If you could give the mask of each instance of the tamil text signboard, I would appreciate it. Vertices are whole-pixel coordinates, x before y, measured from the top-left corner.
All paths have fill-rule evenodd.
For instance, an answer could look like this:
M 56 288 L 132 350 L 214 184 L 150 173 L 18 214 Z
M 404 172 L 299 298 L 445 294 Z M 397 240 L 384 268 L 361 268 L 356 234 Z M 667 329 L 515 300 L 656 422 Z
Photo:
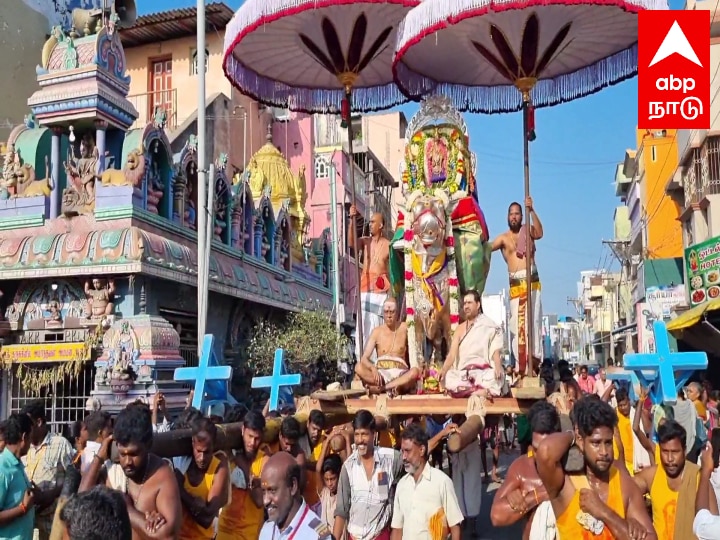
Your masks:
M 688 299 L 691 306 L 697 305 L 709 300 L 720 297 L 720 237 L 715 237 L 685 249 L 685 261 L 687 276 Z

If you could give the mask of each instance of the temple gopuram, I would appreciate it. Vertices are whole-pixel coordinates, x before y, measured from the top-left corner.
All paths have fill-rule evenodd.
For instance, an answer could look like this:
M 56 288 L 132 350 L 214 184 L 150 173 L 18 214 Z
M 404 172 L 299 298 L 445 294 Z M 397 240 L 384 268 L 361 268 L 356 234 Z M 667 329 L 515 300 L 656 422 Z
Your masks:
M 55 27 L 41 51 L 37 72 L 38 90 L 28 99 L 29 111 L 24 123 L 14 128 L 6 144 L 0 188 L 0 358 L 3 364 L 3 414 L 17 411 L 28 399 L 45 398 L 55 426 L 84 417 L 87 406 L 116 412 L 138 397 L 149 401 L 158 390 L 164 393 L 169 410 L 183 409 L 188 389 L 173 380 L 174 368 L 197 364 L 197 185 L 197 138 L 189 134 L 180 153 L 171 153 L 164 110 L 159 108 L 150 124 L 130 130 L 139 114 L 128 99 L 129 79 L 118 27 L 126 22 L 113 10 L 75 10 L 72 28 Z M 304 170 L 293 172 L 268 136 L 268 142 L 251 159 L 241 174 L 227 171 L 227 147 L 213 157 L 216 173 L 210 180 L 216 200 L 210 221 L 213 241 L 209 267 L 210 310 L 207 329 L 215 335 L 216 355 L 228 362 L 241 361 L 248 335 L 258 318 L 301 309 L 331 309 L 332 299 L 328 284 L 329 238 L 308 238 L 309 218 L 304 208 L 307 196 Z

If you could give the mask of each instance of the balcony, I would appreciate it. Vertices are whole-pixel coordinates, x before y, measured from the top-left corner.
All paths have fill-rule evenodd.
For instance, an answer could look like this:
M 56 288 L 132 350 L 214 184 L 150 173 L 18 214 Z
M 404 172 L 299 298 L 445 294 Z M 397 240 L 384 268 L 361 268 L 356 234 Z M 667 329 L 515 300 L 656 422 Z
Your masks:
M 614 240 L 629 241 L 631 234 L 631 224 L 629 212 L 629 208 L 626 206 L 620 206 L 616 208 L 614 216 Z
M 131 95 L 127 98 L 133 105 L 139 113 L 139 117 L 129 129 L 136 129 L 144 127 L 153 120 L 156 108 L 160 107 L 164 109 L 166 113 L 166 128 L 170 131 L 174 130 L 177 126 L 177 89 L 170 89 L 172 90 L 156 91 L 139 94 Z
M 621 163 L 616 166 L 615 183 L 615 191 L 616 197 L 620 197 L 624 199 L 627 195 L 633 178 L 629 178 L 623 174 L 624 165 L 625 164 Z
M 710 195 L 715 195 L 720 194 L 720 138 L 716 137 L 708 137 L 704 143 L 700 155 L 701 162 L 700 167 L 702 173 L 701 191 L 700 198 Z

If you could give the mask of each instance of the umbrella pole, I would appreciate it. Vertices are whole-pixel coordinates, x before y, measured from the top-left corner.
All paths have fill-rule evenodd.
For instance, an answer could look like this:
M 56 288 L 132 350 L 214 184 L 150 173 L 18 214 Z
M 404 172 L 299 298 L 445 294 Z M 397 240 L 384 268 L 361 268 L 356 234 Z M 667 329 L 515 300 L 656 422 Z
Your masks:
M 364 348 L 363 321 L 362 314 L 363 313 L 360 287 L 361 279 L 359 239 L 357 235 L 356 221 L 353 218 L 351 231 L 355 253 L 356 291 L 357 296 L 356 311 L 357 322 L 356 325 L 356 341 L 359 346 L 360 355 L 362 355 Z M 347 124 L 349 164 L 349 172 L 351 188 L 351 198 L 352 204 L 357 210 L 356 203 L 355 168 L 353 142 L 353 135 L 351 111 L 351 86 L 346 83 L 346 100 L 349 107 L 347 111 L 343 111 L 343 115 L 347 115 L 346 120 Z
M 533 333 L 532 278 L 532 254 L 530 212 L 530 208 L 526 206 L 526 252 L 525 256 L 526 262 L 526 272 L 527 296 L 525 312 L 526 340 L 526 355 L 525 376 L 533 376 L 533 370 Z M 523 91 L 523 103 L 522 107 L 523 115 L 523 139 L 524 161 L 524 188 L 526 201 L 530 194 L 529 138 L 530 120 L 530 97 L 529 92 Z

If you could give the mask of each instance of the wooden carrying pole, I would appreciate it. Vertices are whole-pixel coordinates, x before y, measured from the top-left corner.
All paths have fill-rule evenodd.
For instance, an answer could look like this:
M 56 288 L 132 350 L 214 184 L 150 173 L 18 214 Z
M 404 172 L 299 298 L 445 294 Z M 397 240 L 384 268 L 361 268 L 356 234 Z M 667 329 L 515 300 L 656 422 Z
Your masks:
M 386 409 L 382 412 L 391 415 L 433 415 L 444 414 L 448 415 L 463 414 L 467 413 L 468 399 L 464 398 L 448 398 L 444 396 L 399 396 L 386 401 Z M 310 408 L 320 410 L 327 414 L 354 415 L 361 410 L 367 410 L 375 415 L 376 409 L 376 399 L 356 398 L 358 399 L 347 399 L 343 402 L 334 402 L 311 400 Z M 516 414 L 526 414 L 536 399 L 494 398 L 492 402 L 488 400 L 485 404 L 486 413 L 491 415 Z
M 483 418 L 478 415 L 471 415 L 458 429 L 458 431 L 449 435 L 447 441 L 447 447 L 449 452 L 458 453 L 470 444 L 477 441 L 478 436 L 485 424 Z

